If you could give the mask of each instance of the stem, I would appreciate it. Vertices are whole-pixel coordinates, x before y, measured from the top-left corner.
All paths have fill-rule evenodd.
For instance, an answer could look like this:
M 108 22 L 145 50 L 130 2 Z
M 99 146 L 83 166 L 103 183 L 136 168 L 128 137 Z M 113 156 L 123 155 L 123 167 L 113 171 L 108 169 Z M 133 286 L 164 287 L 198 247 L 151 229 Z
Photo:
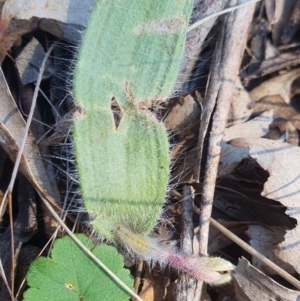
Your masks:
M 231 281 L 231 272 L 235 267 L 229 262 L 220 258 L 202 257 L 198 257 L 191 255 L 174 252 L 170 246 L 167 245 L 161 246 L 159 239 L 134 233 L 129 229 L 122 225 L 117 225 L 113 231 L 115 238 L 115 240 L 123 245 L 135 255 L 146 261 L 157 261 L 163 266 L 168 264 L 173 267 L 199 280 L 202 280 L 208 283 L 221 284 Z

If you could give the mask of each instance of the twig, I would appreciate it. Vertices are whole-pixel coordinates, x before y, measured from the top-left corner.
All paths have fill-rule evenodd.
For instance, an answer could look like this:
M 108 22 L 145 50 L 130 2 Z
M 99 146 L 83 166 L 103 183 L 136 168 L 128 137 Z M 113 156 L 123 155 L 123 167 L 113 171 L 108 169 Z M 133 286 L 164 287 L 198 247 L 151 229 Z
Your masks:
M 14 297 L 12 293 L 11 289 L 7 280 L 3 266 L 1 259 L 0 257 L 0 276 L 1 276 L 8 291 L 10 296 L 11 296 L 12 300 L 14 300 Z
M 199 152 L 198 160 L 199 164 L 194 173 L 196 181 L 199 180 L 200 172 L 200 162 L 202 161 L 204 140 L 207 134 L 208 124 L 211 122 L 211 130 L 209 134 L 208 153 L 205 168 L 205 174 L 202 198 L 200 208 L 201 213 L 199 220 L 199 239 L 200 243 L 199 250 L 199 255 L 206 255 L 207 251 L 209 227 L 209 219 L 211 215 L 216 180 L 219 161 L 220 157 L 222 136 L 225 128 L 234 84 L 239 72 L 240 63 L 246 42 L 247 34 L 251 23 L 255 5 L 251 5 L 246 8 L 243 8 L 229 14 L 224 19 L 222 27 L 213 60 L 212 67 L 203 116 L 201 121 L 198 144 Z M 213 111 L 213 120 L 210 122 Z
M 45 67 L 46 62 L 49 56 L 56 44 L 55 42 L 49 49 L 46 53 L 40 68 L 38 78 L 36 83 L 36 87 L 34 91 L 31 108 L 28 117 L 26 125 L 24 130 L 23 137 L 17 156 L 14 167 L 10 182 L 6 193 L 4 197 L 5 200 L 6 195 L 9 190 L 12 191 L 19 167 L 21 160 L 26 141 L 26 140 L 33 116 L 36 104 L 39 88 L 41 82 Z
M 47 60 L 56 43 L 54 43 L 49 49 L 46 53 L 40 68 L 38 77 L 32 101 L 31 109 L 28 117 L 26 125 L 24 131 L 23 136 L 19 150 L 17 156 L 12 174 L 11 179 L 5 194 L 2 201 L 4 205 L 8 198 L 9 211 L 10 215 L 11 247 L 11 256 L 12 260 L 11 265 L 11 288 L 12 296 L 14 296 L 14 269 L 15 263 L 14 240 L 13 223 L 12 210 L 12 192 L 15 181 L 19 168 L 23 152 L 25 146 L 26 140 L 33 116 L 34 111 L 36 104 L 38 93 L 38 88 L 41 82 Z M 11 300 L 14 301 L 14 299 Z
M 141 282 L 142 273 L 144 262 L 142 260 L 138 260 L 138 262 L 136 264 L 135 276 L 134 283 L 134 289 L 137 294 L 138 294 L 139 287 Z M 133 301 L 135 301 L 134 298 Z
M 190 186 L 184 186 L 183 191 L 182 210 L 182 223 L 181 244 L 181 250 L 185 253 L 189 254 L 193 254 L 193 247 L 194 227 L 192 218 L 193 206 L 193 193 L 192 189 L 194 189 Z
M 193 254 L 193 244 L 194 230 L 194 226 L 192 218 L 193 206 L 193 191 L 191 186 L 184 186 L 183 190 L 182 209 L 182 220 L 181 243 L 181 252 L 188 254 Z M 198 291 L 198 281 L 195 279 L 185 274 L 181 274 L 177 286 L 177 290 L 176 301 L 191 301 L 196 300 L 195 295 L 200 295 L 201 291 L 202 290 Z
M 14 301 L 14 290 L 15 274 L 14 270 L 15 264 L 15 252 L 14 233 L 13 217 L 12 198 L 12 187 L 9 187 L 7 190 L 7 194 L 9 211 L 9 215 L 10 233 L 11 253 L 11 270 L 10 274 L 11 284 L 11 289 L 12 301 Z M 4 198 L 5 200 L 5 195 Z
M 262 0 L 249 0 L 248 2 L 233 6 L 223 10 L 209 15 L 199 20 L 190 26 L 188 27 L 187 32 L 189 32 L 198 27 L 204 23 L 211 19 L 219 16 L 246 6 L 257 2 L 259 2 Z
M 300 289 L 300 281 L 299 281 L 284 270 L 277 265 L 275 264 L 263 255 L 246 243 L 233 233 L 227 229 L 215 220 L 211 218 L 210 219 L 210 223 L 223 234 L 234 242 L 250 254 L 262 262 L 277 273 L 279 275 L 285 279 L 294 286 L 299 289 Z

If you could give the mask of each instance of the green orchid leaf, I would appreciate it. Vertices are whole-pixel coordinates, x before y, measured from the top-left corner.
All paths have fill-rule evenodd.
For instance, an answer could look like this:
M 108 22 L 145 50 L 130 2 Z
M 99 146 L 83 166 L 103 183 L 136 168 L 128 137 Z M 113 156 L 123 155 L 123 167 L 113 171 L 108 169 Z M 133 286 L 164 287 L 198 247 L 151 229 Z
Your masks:
M 153 228 L 160 216 L 162 205 L 166 196 L 169 174 L 169 147 L 168 137 L 165 126 L 141 105 L 159 99 L 165 99 L 172 94 L 184 49 L 187 27 L 194 0 L 98 0 L 83 38 L 74 73 L 74 94 L 76 103 L 82 113 L 75 116 L 73 129 L 76 158 L 81 190 L 84 205 L 90 217 L 92 227 L 103 237 L 113 240 L 118 240 L 113 231 L 118 223 L 137 233 L 146 234 Z

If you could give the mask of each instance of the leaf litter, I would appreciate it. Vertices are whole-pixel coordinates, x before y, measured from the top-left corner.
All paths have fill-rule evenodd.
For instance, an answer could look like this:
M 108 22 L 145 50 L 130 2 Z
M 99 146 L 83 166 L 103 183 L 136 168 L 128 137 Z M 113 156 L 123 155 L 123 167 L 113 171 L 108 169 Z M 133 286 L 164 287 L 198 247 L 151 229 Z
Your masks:
M 165 213 L 172 226 L 162 225 L 158 227 L 156 235 L 163 235 L 167 228 L 170 235 L 179 241 L 178 248 L 183 248 L 190 239 L 192 246 L 189 250 L 195 254 L 207 243 L 209 255 L 222 256 L 237 265 L 232 284 L 224 287 L 204 287 L 201 294 L 200 285 L 169 268 L 150 267 L 145 264 L 138 270 L 133 259 L 125 255 L 125 264 L 140 281 L 136 287 L 143 300 L 256 300 L 268 300 L 276 298 L 283 300 L 299 300 L 300 288 L 291 286 L 271 269 L 238 247 L 229 239 L 211 227 L 208 235 L 208 228 L 199 236 L 199 208 L 203 208 L 203 202 L 213 199 L 212 216 L 258 251 L 297 278 L 299 277 L 299 243 L 300 237 L 299 218 L 299 88 L 299 44 L 298 40 L 300 1 L 261 1 L 254 6 L 252 15 L 250 6 L 244 7 L 244 13 L 249 19 L 249 27 L 244 33 L 233 31 L 235 27 L 229 22 L 240 10 L 211 20 L 189 33 L 184 64 L 179 80 L 181 95 L 151 108 L 152 112 L 165 119 L 173 147 L 171 155 L 173 159 L 171 185 L 172 189 L 165 205 Z M 73 57 L 73 43 L 79 40 L 80 33 L 86 24 L 93 2 L 71 1 L 53 1 L 54 9 L 47 7 L 47 1 L 6 1 L 2 12 L 0 58 L 2 62 L 1 93 L 2 106 L 1 113 L 1 202 L 8 184 L 18 144 L 21 140 L 27 113 L 26 104 L 32 96 L 40 57 L 29 56 L 26 50 L 32 42 L 42 51 L 48 49 L 54 36 L 59 39 L 62 47 L 57 47 L 47 64 L 47 75 L 43 80 L 38 101 L 37 115 L 28 138 L 20 169 L 25 178 L 20 175 L 15 185 L 12 200 L 14 211 L 14 231 L 19 243 L 15 242 L 16 270 L 20 272 L 15 282 L 15 293 L 20 288 L 29 264 L 33 259 L 26 260 L 27 254 L 37 254 L 37 250 L 41 250 L 54 231 L 49 231 L 55 223 L 50 214 L 42 207 L 40 198 L 33 189 L 38 189 L 34 183 L 38 181 L 46 194 L 59 204 L 61 199 L 68 199 L 70 223 L 76 218 L 77 196 L 77 185 L 68 176 L 74 169 L 69 137 L 61 135 L 59 145 L 44 144 L 40 142 L 55 133 L 53 129 L 64 114 L 74 109 L 67 90 L 69 86 L 67 71 L 72 69 L 68 63 Z M 1 242 L 0 247 L 1 261 L 9 286 L 12 272 L 10 265 L 11 258 L 3 255 L 10 253 L 9 209 L 5 209 L 1 223 Z M 195 1 L 193 22 L 203 16 L 246 1 L 216 1 Z M 230 41 L 230 34 L 242 41 L 240 56 L 236 57 L 236 67 L 226 57 L 233 55 L 230 45 L 223 44 L 224 54 L 216 61 L 216 55 L 224 34 Z M 208 106 L 212 104 L 212 93 L 216 93 L 217 89 L 210 90 L 213 81 L 225 91 L 224 102 L 228 107 L 226 113 L 223 108 L 216 117 L 216 107 L 212 106 L 211 114 L 207 115 Z M 207 167 L 208 154 L 219 156 L 212 139 L 215 134 L 213 120 L 225 123 L 224 136 L 219 138 L 220 148 L 220 157 Z M 183 204 L 189 196 L 192 202 L 188 226 L 195 231 L 191 238 L 186 238 L 186 221 L 182 220 Z M 10 300 L 9 291 L 1 277 L 0 300 Z M 213 76 L 214 67 L 219 75 L 224 63 L 225 77 Z M 209 170 L 216 169 L 215 180 L 207 177 Z M 46 170 L 47 164 L 55 168 L 55 173 Z M 22 82 L 22 70 L 26 70 L 26 80 Z M 80 229 L 86 232 L 84 217 Z M 36 173 L 27 174 L 29 169 L 37 169 Z M 207 184 L 212 191 L 207 199 Z M 191 187 L 192 193 L 187 195 L 187 187 Z M 36 131 L 43 124 L 44 132 Z M 198 167 L 199 173 L 195 179 L 195 171 Z M 199 158 L 199 148 L 204 150 Z M 222 101 L 217 97 L 216 106 Z M 21 300 L 23 287 L 18 296 Z M 21 68 L 18 62 L 23 57 Z

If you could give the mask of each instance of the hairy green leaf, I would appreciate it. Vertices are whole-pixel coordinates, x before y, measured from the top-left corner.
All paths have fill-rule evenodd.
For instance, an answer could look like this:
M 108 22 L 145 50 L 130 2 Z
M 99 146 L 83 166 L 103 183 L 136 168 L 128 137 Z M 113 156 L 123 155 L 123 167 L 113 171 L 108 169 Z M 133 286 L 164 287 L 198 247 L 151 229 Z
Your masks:
M 167 133 L 164 125 L 142 107 L 141 103 L 158 99 L 164 99 L 171 94 L 175 83 L 184 47 L 186 30 L 193 3 L 193 0 L 98 0 L 84 36 L 74 74 L 74 91 L 76 103 L 82 110 L 82 114 L 75 118 L 73 128 L 76 158 L 83 201 L 91 219 L 91 224 L 101 236 L 114 240 L 113 229 L 120 223 L 135 232 L 145 234 L 149 232 L 157 221 L 166 194 L 169 174 L 169 146 Z

